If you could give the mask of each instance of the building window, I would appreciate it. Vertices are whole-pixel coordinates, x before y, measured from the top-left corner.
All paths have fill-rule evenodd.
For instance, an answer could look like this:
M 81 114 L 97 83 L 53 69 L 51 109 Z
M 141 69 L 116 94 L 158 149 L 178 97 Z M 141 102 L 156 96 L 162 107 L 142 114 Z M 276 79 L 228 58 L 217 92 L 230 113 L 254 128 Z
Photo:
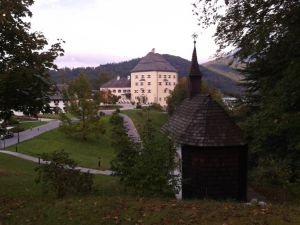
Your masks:
M 159 101 L 161 101 L 161 97 L 160 96 Z
M 164 78 L 166 78 L 166 75 L 164 75 Z
M 121 90 L 118 90 L 118 93 L 121 93 Z
M 141 75 L 142 80 L 144 77 L 144 75 Z
M 132 90 L 127 90 L 127 93 L 130 93 L 131 91 Z
M 151 90 L 148 90 L 148 93 L 151 93 Z
M 171 86 L 171 82 L 169 82 L 170 87 Z
M 138 75 L 135 75 L 135 78 L 138 79 Z
M 148 85 L 151 85 L 151 82 L 148 82 Z
M 166 89 L 168 88 L 164 89 L 164 93 L 167 93 L 168 89 Z
M 168 75 L 168 78 L 171 78 L 171 75 Z
M 135 85 L 138 86 L 138 82 L 136 82 Z
M 145 90 L 143 89 L 140 91 L 143 93 L 145 93 Z
M 116 90 L 111 91 L 114 93 L 116 93 Z
M 159 74 L 159 78 L 161 78 L 161 74 Z
M 151 75 L 147 75 L 147 78 L 151 78 Z
M 134 93 L 138 93 L 138 90 L 134 90 Z
M 123 90 L 123 93 L 126 93 L 126 90 Z
M 173 85 L 175 86 L 176 84 L 174 81 Z
M 159 82 L 159 85 L 162 85 L 162 82 Z
M 166 82 L 165 84 L 167 87 L 168 83 L 168 82 Z
M 176 79 L 176 75 L 174 75 L 173 78 Z
M 143 82 L 141 82 L 140 85 L 143 86 Z

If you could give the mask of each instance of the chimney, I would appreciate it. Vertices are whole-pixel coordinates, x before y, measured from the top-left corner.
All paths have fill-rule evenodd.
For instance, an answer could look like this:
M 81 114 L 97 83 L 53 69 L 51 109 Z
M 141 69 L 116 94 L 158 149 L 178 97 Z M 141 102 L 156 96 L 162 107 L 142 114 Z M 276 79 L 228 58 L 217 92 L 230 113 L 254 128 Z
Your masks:
M 129 76 L 128 74 L 127 79 L 130 80 L 131 78 L 130 74 Z
M 153 48 L 151 52 L 154 53 L 155 53 L 155 48 Z
M 190 98 L 194 97 L 195 95 L 200 94 L 201 85 L 202 75 L 201 70 L 200 72 L 199 65 L 197 59 L 196 44 L 196 40 L 194 40 L 194 48 L 192 56 L 192 60 L 191 64 L 190 71 L 188 78 L 188 94 Z
M 120 80 L 120 76 L 117 76 L 117 80 Z

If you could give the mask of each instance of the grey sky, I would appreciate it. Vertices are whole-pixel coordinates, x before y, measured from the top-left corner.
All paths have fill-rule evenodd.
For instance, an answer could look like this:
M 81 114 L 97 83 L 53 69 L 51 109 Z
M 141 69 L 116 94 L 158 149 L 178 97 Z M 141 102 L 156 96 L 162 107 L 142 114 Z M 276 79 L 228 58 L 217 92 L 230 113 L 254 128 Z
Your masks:
M 31 21 L 33 30 L 42 31 L 52 44 L 57 38 L 61 38 L 67 42 L 63 46 L 66 52 L 65 56 L 58 59 L 57 63 L 60 67 L 67 66 L 71 67 L 82 66 L 95 66 L 102 64 L 127 60 L 138 57 L 143 57 L 154 47 L 158 53 L 176 55 L 187 59 L 191 59 L 192 45 L 192 40 L 191 36 L 194 32 L 198 32 L 199 36 L 197 44 L 199 62 L 208 61 L 216 49 L 212 38 L 213 30 L 209 30 L 201 33 L 196 18 L 192 14 L 192 4 L 193 0 L 36 0 L 32 10 L 34 15 Z

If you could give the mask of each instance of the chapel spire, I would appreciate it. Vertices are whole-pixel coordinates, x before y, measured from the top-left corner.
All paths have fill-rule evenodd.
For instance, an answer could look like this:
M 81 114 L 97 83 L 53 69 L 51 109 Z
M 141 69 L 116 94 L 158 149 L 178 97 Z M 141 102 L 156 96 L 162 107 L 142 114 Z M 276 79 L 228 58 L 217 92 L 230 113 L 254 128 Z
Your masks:
M 188 89 L 189 97 L 191 98 L 196 95 L 201 93 L 200 92 L 201 84 L 202 74 L 199 68 L 199 66 L 197 58 L 196 44 L 197 34 L 193 34 L 192 36 L 194 40 L 194 47 L 192 56 L 192 60 L 191 64 L 190 71 L 188 78 Z

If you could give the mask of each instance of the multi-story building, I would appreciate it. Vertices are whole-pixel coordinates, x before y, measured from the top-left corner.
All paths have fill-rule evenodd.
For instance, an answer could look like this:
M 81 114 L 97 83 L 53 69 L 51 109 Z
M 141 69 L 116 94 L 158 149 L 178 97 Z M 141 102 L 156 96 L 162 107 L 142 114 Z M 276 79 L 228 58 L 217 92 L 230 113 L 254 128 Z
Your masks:
M 136 103 L 147 104 L 157 103 L 164 107 L 167 105 L 166 101 L 168 97 L 178 82 L 178 74 L 176 69 L 158 53 L 155 53 L 154 49 L 139 61 L 140 62 L 135 66 L 131 72 L 131 101 Z
M 119 97 L 118 103 L 130 103 L 131 88 L 130 87 L 130 76 L 126 77 L 122 77 L 118 76 L 116 78 L 111 80 L 104 84 L 100 87 L 100 91 L 102 91 L 109 92 L 118 97 Z

